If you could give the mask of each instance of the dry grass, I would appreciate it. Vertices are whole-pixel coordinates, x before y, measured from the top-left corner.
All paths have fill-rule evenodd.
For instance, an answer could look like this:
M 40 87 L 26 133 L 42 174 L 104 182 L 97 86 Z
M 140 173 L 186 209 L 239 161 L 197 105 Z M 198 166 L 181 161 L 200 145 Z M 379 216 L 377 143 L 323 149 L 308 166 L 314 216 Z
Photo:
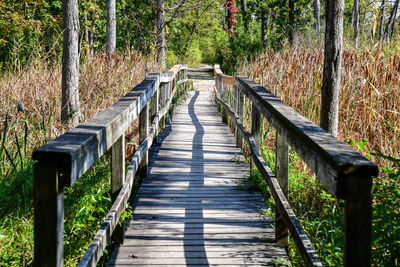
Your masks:
M 367 50 L 356 52 L 344 51 L 342 67 L 342 86 L 340 102 L 339 139 L 345 142 L 351 139 L 358 141 L 364 138 L 368 139 L 367 149 L 363 152 L 368 152 L 376 148 L 387 154 L 398 158 L 400 148 L 400 55 L 388 55 L 378 47 L 372 51 Z M 239 70 L 240 75 L 246 75 L 260 83 L 314 123 L 319 124 L 320 102 L 323 68 L 323 50 L 318 47 L 310 48 L 296 46 L 291 48 L 287 47 L 278 52 L 269 51 L 256 57 L 252 61 L 243 63 Z
M 21 70 L 5 74 L 0 79 L 0 113 L 1 123 L 4 122 L 5 114 L 9 114 L 9 124 L 14 125 L 19 121 L 26 121 L 29 128 L 29 143 L 30 150 L 41 145 L 66 131 L 68 127 L 62 123 L 60 118 L 61 100 L 61 63 L 52 64 L 41 59 L 31 60 L 31 65 Z M 117 101 L 145 77 L 146 66 L 148 59 L 144 57 L 138 51 L 129 51 L 123 54 L 115 53 L 112 65 L 107 76 L 105 56 L 101 54 L 86 58 L 81 62 L 79 91 L 82 116 L 82 121 L 86 120 Z M 25 112 L 17 114 L 17 102 L 24 103 Z M 149 71 L 157 70 L 156 64 L 147 65 Z M 18 125 L 15 130 L 22 130 L 22 125 Z M 9 142 L 13 142 L 13 138 L 9 138 Z M 8 134 L 12 136 L 13 132 Z

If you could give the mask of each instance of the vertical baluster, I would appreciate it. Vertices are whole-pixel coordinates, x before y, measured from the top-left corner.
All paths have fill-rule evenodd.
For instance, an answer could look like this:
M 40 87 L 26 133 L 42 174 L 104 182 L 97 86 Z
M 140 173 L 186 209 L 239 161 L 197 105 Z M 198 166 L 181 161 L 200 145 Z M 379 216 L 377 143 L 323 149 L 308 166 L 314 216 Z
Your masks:
M 115 201 L 119 193 L 125 182 L 125 134 L 122 134 L 120 138 L 114 143 L 111 149 L 111 197 L 113 203 Z M 118 224 L 115 229 L 113 233 L 112 238 L 117 244 L 122 244 L 124 240 L 124 236 L 125 228 L 124 224 Z
M 281 188 L 286 198 L 288 198 L 288 146 L 286 142 L 281 135 L 280 136 L 277 131 L 276 136 L 276 177 Z M 275 236 L 277 244 L 287 246 L 288 244 L 288 229 L 285 224 L 283 219 L 280 214 L 277 208 L 275 208 L 276 214 L 275 219 L 276 217 L 275 228 Z
M 344 266 L 348 267 L 351 266 L 371 266 L 371 237 L 372 197 L 371 195 L 372 179 L 369 175 L 369 177 L 349 177 L 346 182 L 347 182 L 344 218 L 344 230 L 345 234 L 344 241 Z
M 147 103 L 139 115 L 139 143 L 141 143 L 147 138 L 149 131 L 149 106 Z M 148 171 L 148 153 L 147 151 L 139 165 L 139 166 L 137 174 L 139 175 L 142 180 L 143 178 L 147 177 Z
M 260 152 L 261 154 L 261 141 L 260 143 L 261 138 L 260 133 L 261 115 L 259 111 L 253 103 L 252 104 L 252 110 L 251 119 L 252 125 L 251 130 L 251 134 L 254 139 L 257 148 Z M 252 161 L 251 160 L 251 164 L 252 168 L 254 166 L 254 162 Z
M 176 103 L 179 104 L 180 100 L 180 89 L 178 88 L 182 85 L 178 85 L 178 84 L 181 79 L 180 80 L 180 75 L 181 71 L 178 71 L 176 77 L 175 76 L 176 92 Z
M 244 119 L 244 95 L 240 90 L 238 86 L 240 85 L 236 84 L 237 89 L 238 93 L 238 97 L 237 108 L 236 112 L 238 115 L 240 123 L 244 124 L 243 123 Z M 237 146 L 238 148 L 242 148 L 243 146 L 243 140 L 239 134 L 237 129 Z
M 227 85 L 221 81 L 222 85 L 222 95 L 223 93 L 222 100 L 226 103 L 228 103 L 228 94 Z M 227 115 L 227 113 L 223 107 L 222 112 L 222 122 L 226 124 L 227 124 L 228 120 Z
M 45 162 L 41 161 L 34 164 L 34 266 L 63 266 L 63 252 L 64 248 L 63 244 L 64 222 L 64 196 L 63 187 L 60 182 L 57 165 L 50 162 Z
M 232 85 L 230 87 L 232 92 L 232 96 L 231 109 L 235 112 L 237 111 L 237 107 L 238 91 L 236 86 Z M 235 118 L 236 117 L 231 117 L 230 120 L 230 124 L 231 130 L 236 136 Z
M 166 102 L 167 88 L 168 84 L 166 83 L 161 83 L 160 86 L 160 94 L 159 104 L 163 109 L 164 107 Z M 161 119 L 161 123 L 162 127 L 165 127 L 165 116 Z

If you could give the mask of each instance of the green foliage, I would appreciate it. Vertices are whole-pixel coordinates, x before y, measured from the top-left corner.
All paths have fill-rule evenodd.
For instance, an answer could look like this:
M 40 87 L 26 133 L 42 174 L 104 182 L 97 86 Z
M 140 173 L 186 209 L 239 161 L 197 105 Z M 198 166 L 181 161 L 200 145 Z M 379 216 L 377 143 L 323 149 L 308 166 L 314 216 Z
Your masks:
M 374 155 L 388 160 L 391 164 L 390 166 L 382 168 L 382 175 L 374 179 L 373 200 L 373 212 L 372 216 L 373 222 L 372 226 L 373 234 L 372 257 L 376 266 L 389 266 L 400 261 L 400 178 L 400 158 L 396 158 L 385 155 L 378 151 Z
M 64 238 L 65 259 L 66 265 L 71 264 L 76 264 L 79 259 L 84 253 L 91 242 L 95 233 L 100 226 L 111 206 L 110 187 L 111 172 L 110 174 L 110 158 L 106 156 L 96 163 L 92 171 L 88 172 L 82 177 L 71 187 L 65 189 L 65 215 Z

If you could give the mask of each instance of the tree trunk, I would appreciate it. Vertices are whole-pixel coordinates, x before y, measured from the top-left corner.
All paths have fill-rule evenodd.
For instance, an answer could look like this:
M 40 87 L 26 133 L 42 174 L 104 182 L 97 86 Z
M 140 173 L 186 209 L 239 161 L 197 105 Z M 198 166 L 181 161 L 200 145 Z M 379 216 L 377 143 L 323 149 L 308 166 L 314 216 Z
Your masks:
M 116 46 L 116 5 L 115 0 L 107 0 L 106 13 L 106 29 L 107 33 L 106 48 L 107 58 L 110 59 L 115 50 Z
M 165 18 L 164 9 L 164 0 L 157 0 L 157 25 L 158 33 L 157 37 L 158 55 L 158 59 L 159 63 L 161 66 L 162 70 L 165 70 L 166 66 L 165 59 L 165 29 L 164 16 Z
M 388 39 L 389 37 L 389 30 L 391 26 L 395 19 L 395 11 L 397 14 L 397 8 L 399 4 L 399 2 L 400 0 L 396 0 L 396 1 L 393 7 L 387 24 L 385 29 L 384 33 Z
M 245 30 L 248 31 L 250 30 L 249 19 L 248 17 L 247 6 L 246 0 L 241 0 L 241 6 L 243 19 L 244 25 Z
M 186 56 L 186 54 L 189 48 L 191 40 L 196 30 L 197 25 L 195 22 L 192 26 L 192 29 L 188 38 L 186 42 L 185 48 L 183 54 L 183 58 L 187 57 Z
M 381 16 L 380 20 L 379 37 L 380 38 L 382 37 L 383 33 L 384 16 L 383 14 L 385 13 L 385 0 L 382 0 L 381 4 L 381 8 L 380 15 Z
M 313 16 L 315 20 L 314 29 L 315 27 L 316 34 L 318 38 L 320 35 L 320 0 L 314 0 L 313 7 Z
M 95 14 L 92 10 L 92 12 L 90 12 L 91 21 L 91 25 L 89 31 L 89 49 L 90 55 L 92 55 L 93 57 L 94 51 L 94 30 L 95 18 Z
M 395 8 L 393 20 L 391 28 L 391 32 L 390 37 L 391 39 L 394 33 L 395 25 L 397 17 L 398 9 L 398 3 Z
M 359 10 L 359 0 L 354 0 L 353 9 L 353 23 L 354 39 L 355 47 L 357 47 L 358 43 L 359 24 L 360 19 Z
M 338 125 L 338 120 L 339 98 L 340 90 L 341 70 L 342 50 L 343 28 L 344 0 L 331 0 L 326 2 L 326 27 L 325 42 L 324 63 L 324 67 L 322 88 L 321 103 L 320 126 L 337 137 Z
M 79 83 L 79 28 L 78 5 L 78 0 L 63 0 L 62 4 L 63 16 L 63 44 L 62 67 L 62 96 L 61 119 L 64 121 L 71 118 L 70 122 L 74 126 L 79 123 L 80 112 L 79 93 L 78 89 Z
M 289 34 L 289 42 L 292 46 L 293 43 L 294 33 L 295 20 L 294 13 L 294 0 L 289 0 Z
M 265 49 L 267 48 L 268 28 L 269 11 L 270 12 L 269 10 L 264 10 L 262 11 L 261 22 L 261 37 L 264 50 Z

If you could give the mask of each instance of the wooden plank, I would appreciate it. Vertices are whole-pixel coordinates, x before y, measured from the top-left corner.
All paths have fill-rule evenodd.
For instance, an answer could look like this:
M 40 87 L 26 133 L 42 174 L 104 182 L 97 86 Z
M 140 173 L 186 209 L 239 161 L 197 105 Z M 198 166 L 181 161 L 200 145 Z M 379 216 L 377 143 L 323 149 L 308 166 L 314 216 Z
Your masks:
M 101 112 L 86 122 L 71 130 L 34 151 L 32 158 L 40 162 L 53 162 L 57 165 L 63 180 L 61 183 L 65 186 L 70 186 L 98 160 L 114 143 L 127 129 L 132 122 L 136 119 L 140 112 L 152 96 L 160 82 L 159 75 L 149 77 L 139 84 L 124 97 L 115 104 L 107 109 Z
M 122 213 L 125 208 L 125 204 L 130 197 L 132 186 L 136 172 L 138 171 L 140 163 L 150 147 L 151 147 L 153 141 L 158 130 L 160 119 L 165 116 L 172 101 L 173 92 L 171 95 L 164 108 L 160 110 L 153 120 L 152 125 L 146 138 L 140 145 L 137 151 L 136 151 L 130 164 L 126 176 L 126 181 L 116 199 L 113 203 L 111 210 L 107 215 L 96 235 L 85 254 L 82 258 L 78 265 L 79 267 L 88 266 L 95 266 L 100 258 L 117 224 Z
M 121 190 L 125 183 L 125 134 L 122 135 L 114 144 L 111 149 L 111 197 L 113 203 L 116 200 Z M 117 225 L 112 236 L 113 241 L 118 244 L 123 243 L 124 237 L 124 230 L 125 230 L 123 225 Z
M 260 153 L 253 137 L 244 127 L 239 121 L 238 117 L 234 117 L 240 133 L 250 148 L 250 152 L 253 160 L 256 166 L 269 186 L 277 208 L 286 224 L 305 262 L 309 266 L 322 266 L 314 249 L 306 234 L 302 228 L 284 194 L 281 189 L 277 180 L 272 172 L 262 157 Z M 216 102 L 222 105 L 233 117 L 235 114 L 226 103 L 217 97 L 215 97 Z
M 283 138 L 277 133 L 276 136 L 276 168 L 275 172 L 276 174 L 276 178 L 283 193 L 287 200 L 288 199 L 289 185 L 289 161 L 288 146 Z M 276 209 L 276 216 L 275 214 L 276 222 L 276 227 L 275 236 L 278 244 L 287 246 L 289 241 L 288 233 L 288 229 L 285 224 L 283 219 L 280 214 L 278 209 Z
M 247 266 L 249 264 L 257 264 L 263 266 L 267 266 L 268 263 L 272 261 L 272 258 L 255 258 L 251 257 L 243 258 L 229 258 L 229 261 L 225 258 L 188 258 L 172 259 L 168 258 L 160 259 L 144 259 L 134 258 L 126 258 L 110 259 L 109 264 L 124 264 L 139 265 L 144 266 L 153 265 L 164 266 L 164 264 L 169 265 L 191 265 L 189 266 L 195 265 L 204 264 L 208 266 L 217 264 L 222 265 L 239 264 L 243 266 Z
M 202 123 L 210 120 L 209 116 L 218 116 L 215 112 L 202 116 L 197 116 L 196 104 L 208 99 L 207 94 L 196 94 L 188 104 L 177 108 L 178 112 L 186 111 L 186 115 L 182 112 L 178 122 L 196 123 L 196 127 L 190 129 L 184 128 L 184 134 L 173 136 L 183 128 L 172 125 L 171 132 L 158 136 L 161 142 L 152 149 L 150 173 L 143 183 L 137 194 L 134 204 L 134 215 L 129 227 L 124 245 L 114 252 L 109 265 L 131 263 L 131 249 L 138 249 L 140 260 L 132 263 L 139 265 L 160 265 L 167 266 L 169 262 L 175 266 L 186 265 L 188 260 L 209 261 L 212 266 L 212 261 L 217 260 L 217 265 L 222 264 L 226 266 L 242 264 L 248 257 L 251 261 L 256 258 L 261 260 L 253 264 L 259 266 L 274 257 L 287 257 L 284 249 L 274 244 L 274 231 L 272 219 L 260 213 L 265 207 L 262 195 L 258 192 L 238 191 L 236 184 L 248 171 L 243 164 L 236 164 L 230 160 L 241 150 L 235 148 L 235 141 L 231 133 L 229 139 L 225 138 L 225 133 L 214 126 L 210 135 L 214 135 L 218 141 L 204 145 L 209 125 Z M 236 249 L 232 251 L 236 246 L 259 248 L 263 251 L 253 251 L 252 256 L 247 256 Z M 238 255 L 232 259 L 220 253 L 230 253 L 226 248 Z M 201 253 L 208 247 L 218 248 L 209 254 Z M 176 248 L 175 253 L 166 249 Z M 219 186 L 206 186 L 210 183 Z
M 366 178 L 378 175 L 378 170 L 377 166 L 365 158 L 346 144 L 340 141 L 332 135 L 302 116 L 293 109 L 285 104 L 271 93 L 265 88 L 246 77 L 239 77 L 238 75 L 237 80 L 240 89 L 262 113 L 285 140 L 298 154 L 317 175 L 320 180 L 327 186 L 331 193 L 340 198 L 346 199 L 346 181 L 350 176 L 364 177 Z
M 258 253 L 262 254 L 265 252 L 262 250 L 266 250 L 272 247 L 271 244 L 261 242 L 259 243 L 255 242 L 247 245 L 229 244 L 223 245 L 189 246 L 185 247 L 181 246 L 127 246 L 117 247 L 112 257 L 119 252 L 125 253 L 130 252 L 144 253 L 155 252 L 184 252 L 182 251 L 193 252 L 203 251 L 210 252 L 248 252 L 255 253 L 252 255 L 257 255 Z M 277 253 L 281 252 L 282 256 L 286 256 L 282 251 L 276 250 Z M 152 254 L 143 255 L 144 258 L 148 255 L 152 256 Z
M 64 222 L 64 193 L 58 179 L 57 165 L 56 165 L 51 162 L 42 162 L 39 164 L 38 162 L 34 164 L 34 257 L 34 266 L 54 266 L 59 267 L 63 266 L 63 253 L 64 249 L 63 244 Z
M 146 105 L 141 112 L 139 116 L 139 143 L 141 143 L 147 139 L 149 132 L 149 105 Z M 140 177 L 140 179 L 147 177 L 148 171 L 148 152 L 146 152 L 141 161 L 139 165 L 139 168 L 137 173 Z M 155 134 L 158 131 L 154 131 L 154 136 Z

